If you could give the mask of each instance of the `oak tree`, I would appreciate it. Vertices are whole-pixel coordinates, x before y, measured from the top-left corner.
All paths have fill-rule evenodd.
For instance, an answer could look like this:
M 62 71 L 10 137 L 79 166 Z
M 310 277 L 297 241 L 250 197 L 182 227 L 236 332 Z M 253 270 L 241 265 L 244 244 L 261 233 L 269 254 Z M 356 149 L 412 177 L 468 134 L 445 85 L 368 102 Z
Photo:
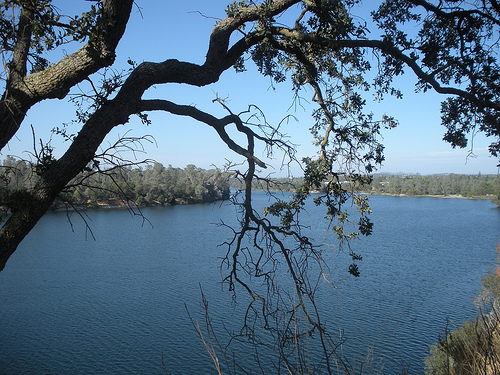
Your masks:
M 286 309 L 274 281 L 276 264 L 283 263 L 292 279 L 297 301 L 287 318 L 290 323 L 300 312 L 308 322 L 307 334 L 317 334 L 325 353 L 326 368 L 330 371 L 330 359 L 335 350 L 315 309 L 314 296 L 317 285 L 307 277 L 314 263 L 322 273 L 327 273 L 320 249 L 303 234 L 299 215 L 312 191 L 326 185 L 325 193 L 315 198 L 314 203 L 325 206 L 325 217 L 353 260 L 349 272 L 358 275 L 357 261 L 362 257 L 350 248 L 349 239 L 372 233 L 372 225 L 368 218 L 369 208 L 366 198 L 356 193 L 356 187 L 368 183 L 370 175 L 383 160 L 383 146 L 379 138 L 382 127 L 396 127 L 397 121 L 388 115 L 378 118 L 365 109 L 368 92 L 375 93 L 377 100 L 389 95 L 402 96 L 393 83 L 394 78 L 405 73 L 418 78 L 416 90 L 443 93 L 442 123 L 446 128 L 444 139 L 454 147 L 466 147 L 468 134 L 482 132 L 493 139 L 490 148 L 491 155 L 500 156 L 500 120 L 498 48 L 500 7 L 496 0 L 455 1 L 393 0 L 362 3 L 358 0 L 243 0 L 228 5 L 225 18 L 218 20 L 209 36 L 205 60 L 200 64 L 178 60 L 166 55 L 164 61 L 140 63 L 124 76 L 118 76 L 96 88 L 90 107 L 78 117 L 81 124 L 78 134 L 69 137 L 71 145 L 60 158 L 55 158 L 48 146 L 37 153 L 32 187 L 14 192 L 4 204 L 11 209 L 11 215 L 0 229 L 0 270 L 22 240 L 66 187 L 86 168 L 104 168 L 97 151 L 106 135 L 116 126 L 127 124 L 131 115 L 138 115 L 147 124 L 147 112 L 158 111 L 189 117 L 214 129 L 228 148 L 246 159 L 246 167 L 232 170 L 232 174 L 244 181 L 243 197 L 234 201 L 241 209 L 240 228 L 233 228 L 234 237 L 227 241 L 227 272 L 224 277 L 231 290 L 242 287 L 253 298 L 248 311 L 264 317 L 265 323 L 281 321 L 278 314 Z M 4 92 L 0 104 L 0 148 L 2 152 L 21 126 L 28 110 L 43 100 L 54 98 L 64 99 L 73 87 L 114 63 L 116 47 L 123 35 L 134 2 L 130 0 L 98 0 L 89 3 L 89 11 L 80 17 L 67 17 L 48 0 L 9 0 L 0 3 L 0 39 L 5 68 L 2 78 Z M 181 84 L 199 87 L 216 82 L 229 68 L 245 74 L 246 64 L 255 64 L 261 73 L 281 85 L 289 84 L 293 96 L 300 97 L 306 88 L 313 91 L 312 133 L 319 153 L 304 160 L 304 183 L 290 200 L 276 199 L 261 215 L 252 206 L 252 184 L 267 163 L 255 154 L 256 143 L 264 144 L 270 151 L 280 150 L 294 159 L 294 147 L 280 132 L 282 124 L 268 124 L 263 117 L 233 113 L 224 101 L 216 98 L 227 112 L 226 116 L 218 117 L 171 98 L 145 99 L 145 93 L 155 85 Z M 48 61 L 46 52 L 61 47 L 70 41 L 79 42 L 80 48 L 58 61 Z M 265 280 L 269 292 L 259 295 L 248 281 L 251 277 Z M 272 331 L 279 340 L 290 340 L 292 326 L 284 324 L 284 328 Z M 358 216 L 350 216 L 343 206 L 352 201 L 358 209 Z M 227 129 L 234 126 L 244 139 L 231 137 Z

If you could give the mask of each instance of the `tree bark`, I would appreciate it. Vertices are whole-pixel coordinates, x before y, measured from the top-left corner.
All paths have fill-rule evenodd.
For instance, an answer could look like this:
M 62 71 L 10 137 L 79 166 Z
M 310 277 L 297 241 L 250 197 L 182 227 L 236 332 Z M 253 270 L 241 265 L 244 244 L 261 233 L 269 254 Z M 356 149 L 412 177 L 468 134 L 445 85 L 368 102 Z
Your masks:
M 37 184 L 23 198 L 23 203 L 15 211 L 0 230 L 0 271 L 4 268 L 7 261 L 19 244 L 48 209 L 61 191 L 94 157 L 99 146 L 113 127 L 127 122 L 130 115 L 143 111 L 141 98 L 145 90 L 156 84 L 167 83 L 181 83 L 197 86 L 203 86 L 217 81 L 222 73 L 233 65 L 241 55 L 253 45 L 261 40 L 263 36 L 244 37 L 228 49 L 231 34 L 245 22 L 258 20 L 264 8 L 269 16 L 275 15 L 301 0 L 278 0 L 268 5 L 261 5 L 244 9 L 235 16 L 226 18 L 217 24 L 212 32 L 206 59 L 203 65 L 193 64 L 172 59 L 159 63 L 146 62 L 139 65 L 131 74 L 120 89 L 115 98 L 103 104 L 84 125 L 64 155 L 50 165 L 41 176 Z M 4 146 L 17 130 L 27 111 L 32 105 L 45 98 L 63 98 L 71 87 L 102 67 L 111 64 L 114 58 L 114 49 L 122 35 L 134 0 L 104 0 L 104 30 L 98 42 L 89 43 L 73 54 L 63 59 L 51 68 L 23 78 L 21 88 L 15 95 L 6 92 L 0 108 L 0 148 Z
M 103 104 L 87 121 L 66 152 L 60 159 L 51 163 L 41 175 L 39 180 L 32 190 L 23 194 L 19 199 L 20 204 L 0 230 L 0 271 L 4 268 L 7 261 L 22 240 L 50 207 L 58 195 L 64 188 L 93 158 L 99 146 L 107 135 L 115 126 L 127 123 L 130 115 L 140 112 L 142 95 L 146 89 L 159 82 L 179 82 L 202 86 L 217 80 L 222 71 L 211 67 L 203 66 L 171 60 L 160 63 L 144 63 L 137 67 L 124 84 L 115 98 Z
M 0 149 L 1 151 L 18 130 L 28 111 L 33 105 L 43 100 L 51 98 L 63 99 L 72 87 L 100 69 L 111 65 L 115 58 L 115 49 L 125 30 L 134 0 L 103 0 L 103 14 L 99 21 L 99 35 L 93 36 L 92 40 L 75 52 L 65 57 L 52 66 L 43 71 L 26 75 L 26 68 L 29 44 L 31 40 L 31 24 L 29 10 L 23 9 L 20 16 L 17 38 L 12 61 L 9 65 L 9 72 L 4 93 L 0 105 Z

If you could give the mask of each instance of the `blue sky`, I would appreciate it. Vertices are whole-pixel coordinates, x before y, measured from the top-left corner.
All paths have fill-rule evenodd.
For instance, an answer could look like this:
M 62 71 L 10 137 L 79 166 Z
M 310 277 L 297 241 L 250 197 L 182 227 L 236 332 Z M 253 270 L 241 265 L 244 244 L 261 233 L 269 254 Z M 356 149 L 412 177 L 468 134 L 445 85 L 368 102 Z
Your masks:
M 488 140 L 478 134 L 474 139 L 474 157 L 467 157 L 469 150 L 455 150 L 442 140 L 444 129 L 440 124 L 440 101 L 445 98 L 434 93 L 414 94 L 412 86 L 416 80 L 410 73 L 397 81 L 404 94 L 404 100 L 388 98 L 381 103 L 370 104 L 370 108 L 380 117 L 384 113 L 396 117 L 400 124 L 398 128 L 383 133 L 386 159 L 380 172 L 402 172 L 428 174 L 441 173 L 498 174 L 497 160 L 489 156 L 487 150 Z M 139 63 L 143 61 L 161 61 L 170 58 L 200 63 L 204 60 L 209 36 L 216 19 L 208 17 L 222 18 L 228 0 L 166 2 L 158 0 L 136 0 L 135 6 L 125 34 L 117 50 L 116 69 L 127 68 L 126 62 L 129 58 Z M 306 103 L 311 99 L 312 92 L 303 92 L 305 108 L 291 108 L 292 98 L 289 81 L 272 89 L 269 79 L 259 75 L 249 61 L 247 73 L 237 74 L 231 70 L 223 74 L 219 82 L 210 86 L 199 88 L 177 85 L 158 85 L 147 92 L 145 97 L 166 99 L 182 104 L 191 104 L 220 117 L 226 114 L 220 105 L 211 102 L 217 96 L 228 99 L 228 104 L 234 112 L 244 111 L 249 104 L 257 105 L 264 111 L 270 123 L 275 124 L 288 115 L 295 115 L 299 121 L 290 121 L 282 130 L 290 136 L 290 141 L 298 145 L 298 158 L 313 155 L 316 151 L 312 144 L 312 138 L 308 130 L 312 124 L 310 115 L 312 107 Z M 190 163 L 206 169 L 213 165 L 221 167 L 228 160 L 241 163 L 242 158 L 228 150 L 212 129 L 195 121 L 166 114 L 154 113 L 149 116 L 154 122 L 147 128 L 134 118 L 125 126 L 118 127 L 108 138 L 106 142 L 114 142 L 118 136 L 126 134 L 137 136 L 150 133 L 156 140 L 156 145 L 145 144 L 146 155 L 138 155 L 138 159 L 149 158 L 181 168 Z M 24 150 L 32 149 L 33 139 L 30 124 L 34 127 L 37 139 L 49 140 L 51 129 L 74 118 L 75 107 L 66 100 L 51 100 L 36 105 L 29 113 L 16 139 L 11 140 L 8 152 L 3 151 L 2 159 L 6 154 L 27 157 Z M 91 3 L 84 1 L 59 1 L 53 2 L 60 5 L 62 13 L 73 15 L 81 13 Z M 57 155 L 61 154 L 67 146 L 54 136 L 52 140 Z M 281 156 L 277 154 L 270 163 L 277 175 L 283 175 L 279 168 Z M 72 53 L 77 46 L 69 44 L 63 53 Z M 292 168 L 294 175 L 300 175 L 300 168 Z

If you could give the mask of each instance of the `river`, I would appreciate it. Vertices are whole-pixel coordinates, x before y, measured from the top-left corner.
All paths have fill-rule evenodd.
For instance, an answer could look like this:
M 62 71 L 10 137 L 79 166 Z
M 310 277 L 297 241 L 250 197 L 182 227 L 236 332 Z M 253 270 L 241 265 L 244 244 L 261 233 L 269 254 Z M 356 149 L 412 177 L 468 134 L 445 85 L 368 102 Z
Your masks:
M 230 294 L 221 287 L 218 267 L 225 248 L 219 246 L 230 234 L 227 229 L 213 224 L 221 221 L 234 223 L 235 208 L 227 203 L 147 208 L 143 210 L 147 222 L 121 209 L 86 210 L 88 224 L 97 240 L 92 239 L 82 220 L 73 212 L 70 226 L 66 212 L 47 213 L 22 243 L 0 274 L 0 374 L 165 374 L 162 357 L 169 374 L 208 374 L 216 372 L 187 315 L 186 307 L 195 318 L 200 316 L 200 285 L 206 294 L 214 321 L 231 322 L 234 307 Z M 384 365 L 383 373 L 394 374 L 409 365 L 411 374 L 423 374 L 423 361 L 431 345 L 442 335 L 447 324 L 451 328 L 474 316 L 475 310 L 472 300 L 479 290 L 481 277 L 496 264 L 497 255 L 495 248 L 500 238 L 500 210 L 489 201 L 481 200 L 374 196 L 369 199 L 373 210 L 374 234 L 355 243 L 356 250 L 363 255 L 359 278 L 351 277 L 344 266 L 346 254 L 332 254 L 332 278 L 337 288 L 323 292 L 319 305 L 327 312 L 330 323 L 347 336 L 346 355 L 354 360 L 364 361 L 369 347 L 378 365 Z M 322 214 L 311 207 L 309 215 L 316 240 L 323 241 Z M 256 192 L 256 205 L 263 205 L 267 199 L 263 193 Z

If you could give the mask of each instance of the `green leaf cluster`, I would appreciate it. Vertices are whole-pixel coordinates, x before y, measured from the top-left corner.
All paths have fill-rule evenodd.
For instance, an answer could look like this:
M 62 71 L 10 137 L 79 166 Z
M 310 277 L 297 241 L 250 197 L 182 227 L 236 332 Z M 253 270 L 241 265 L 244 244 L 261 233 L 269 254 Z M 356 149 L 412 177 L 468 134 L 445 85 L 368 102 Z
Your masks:
M 10 60 L 9 54 L 13 53 L 14 47 L 18 41 L 20 31 L 18 22 L 21 13 L 20 9 L 21 5 L 30 19 L 31 37 L 28 54 L 30 67 L 29 71 L 33 73 L 45 70 L 50 64 L 46 53 L 72 41 L 82 42 L 90 38 L 95 32 L 98 25 L 102 9 L 102 1 L 97 1 L 91 5 L 90 10 L 79 15 L 71 16 L 66 16 L 59 13 L 59 9 L 53 5 L 51 0 L 8 0 L 0 2 L 0 38 L 5 59 Z
M 447 128 L 443 139 L 455 147 L 466 147 L 468 143 L 468 135 L 480 131 L 496 139 L 489 147 L 491 154 L 498 157 L 500 153 L 500 144 L 498 140 L 500 133 L 500 109 L 498 105 L 500 89 L 500 67 L 497 62 L 498 52 L 497 34 L 500 23 L 500 9 L 496 1 L 472 1 L 467 3 L 451 0 L 440 1 L 437 5 L 430 2 L 399 0 L 386 0 L 372 16 L 379 29 L 383 31 L 383 38 L 387 44 L 407 53 L 414 62 L 419 64 L 422 73 L 417 86 L 418 90 L 426 91 L 441 86 L 437 91 L 453 93 L 457 91 L 443 89 L 447 86 L 459 88 L 463 94 L 450 96 L 442 102 L 442 124 Z M 404 62 L 385 53 L 382 74 L 379 79 L 386 82 L 384 91 L 388 92 L 392 77 L 403 72 Z M 409 35 L 413 25 L 418 27 L 418 33 Z

